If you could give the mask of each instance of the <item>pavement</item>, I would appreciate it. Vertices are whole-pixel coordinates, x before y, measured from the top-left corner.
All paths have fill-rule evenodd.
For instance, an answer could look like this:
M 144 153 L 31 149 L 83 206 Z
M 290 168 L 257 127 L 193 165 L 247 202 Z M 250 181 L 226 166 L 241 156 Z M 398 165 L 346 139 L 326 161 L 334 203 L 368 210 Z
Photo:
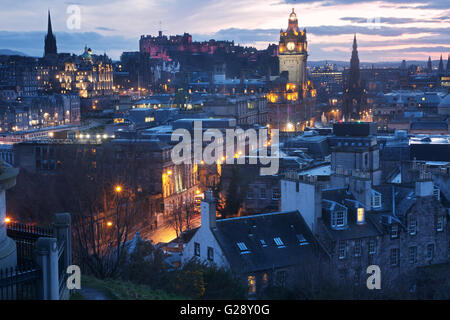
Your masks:
M 159 242 L 167 243 L 173 240 L 177 237 L 176 234 L 175 230 L 172 226 L 168 225 L 161 225 L 155 230 L 147 234 L 141 235 L 144 237 L 151 240 L 154 244 L 161 243 Z M 196 228 L 200 226 L 201 224 L 201 218 L 200 214 L 195 214 L 197 215 L 193 216 L 191 221 L 190 228 Z
M 83 297 L 86 300 L 109 300 L 102 292 L 96 289 L 87 287 L 82 287 L 79 292 Z

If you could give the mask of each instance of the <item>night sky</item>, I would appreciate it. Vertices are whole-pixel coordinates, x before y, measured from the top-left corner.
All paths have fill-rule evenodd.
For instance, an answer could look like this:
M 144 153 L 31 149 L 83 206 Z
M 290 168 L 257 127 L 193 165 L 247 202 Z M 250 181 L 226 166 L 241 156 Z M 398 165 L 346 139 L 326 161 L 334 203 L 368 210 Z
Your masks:
M 212 38 L 220 40 L 232 40 L 242 45 L 250 45 L 262 49 L 278 40 L 280 28 L 286 29 L 289 14 L 294 7 L 299 19 L 299 26 L 307 29 L 309 45 L 309 60 L 348 60 L 350 56 L 353 34 L 357 33 L 360 59 L 368 62 L 410 60 L 426 60 L 429 55 L 435 60 L 442 54 L 445 60 L 450 52 L 450 0 L 419 1 L 412 3 L 405 0 L 372 1 L 340 0 L 309 1 L 305 0 L 136 0 L 105 0 L 66 2 L 60 0 L 48 1 L 22 0 L 0 0 L 2 8 L 0 12 L 0 49 L 16 50 L 32 56 L 41 56 L 43 52 L 43 40 L 47 26 L 47 10 L 50 9 L 59 52 L 81 53 L 86 43 L 97 54 L 105 53 L 118 60 L 122 51 L 137 51 L 140 34 L 156 35 L 161 26 L 164 34 L 180 34 L 187 32 L 193 35 L 193 40 L 207 40 Z M 78 5 L 81 11 L 81 29 L 71 29 L 67 27 L 69 5 Z

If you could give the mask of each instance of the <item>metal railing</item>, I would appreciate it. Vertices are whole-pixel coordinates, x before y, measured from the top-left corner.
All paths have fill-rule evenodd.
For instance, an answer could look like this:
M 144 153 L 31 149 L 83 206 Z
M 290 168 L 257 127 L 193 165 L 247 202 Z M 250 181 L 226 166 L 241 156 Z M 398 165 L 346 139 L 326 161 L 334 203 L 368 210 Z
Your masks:
M 34 300 L 39 299 L 39 281 L 41 280 L 42 274 L 40 267 L 30 261 L 14 268 L 0 269 L 0 300 Z
M 67 299 L 70 294 L 66 286 L 67 275 L 66 272 L 67 265 L 70 261 L 71 252 L 70 247 L 67 247 L 67 240 L 70 246 L 70 240 L 65 239 L 60 233 L 61 227 L 41 227 L 18 223 L 7 223 L 7 236 L 15 241 L 17 250 L 17 267 L 4 269 L 0 269 L 0 300 L 48 299 L 49 296 L 48 286 L 49 277 L 56 277 L 59 287 L 59 299 Z M 57 256 L 53 259 L 57 259 L 58 269 L 51 271 L 51 269 L 46 269 L 47 264 L 42 262 L 42 254 L 39 259 L 36 254 L 41 251 L 36 251 L 37 246 L 41 246 L 39 238 L 54 238 L 57 242 Z M 55 295 L 50 295 L 54 299 Z

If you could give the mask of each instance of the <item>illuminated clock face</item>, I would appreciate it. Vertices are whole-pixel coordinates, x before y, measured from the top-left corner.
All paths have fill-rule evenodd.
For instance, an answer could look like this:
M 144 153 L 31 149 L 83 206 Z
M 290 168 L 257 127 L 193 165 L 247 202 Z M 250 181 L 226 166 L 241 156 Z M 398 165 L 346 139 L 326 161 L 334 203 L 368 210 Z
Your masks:
M 295 44 L 292 42 L 288 42 L 287 44 L 287 48 L 290 52 L 291 51 L 295 49 Z

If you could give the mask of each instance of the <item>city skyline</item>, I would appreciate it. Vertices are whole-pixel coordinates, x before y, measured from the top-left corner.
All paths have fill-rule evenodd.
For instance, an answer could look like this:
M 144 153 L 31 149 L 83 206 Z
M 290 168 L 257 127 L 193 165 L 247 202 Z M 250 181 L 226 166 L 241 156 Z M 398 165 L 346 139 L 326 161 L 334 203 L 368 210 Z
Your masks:
M 138 51 L 139 37 L 144 34 L 156 35 L 160 29 L 167 35 L 181 34 L 185 32 L 192 34 L 194 41 L 215 40 L 234 40 L 236 44 L 264 49 L 271 43 L 276 43 L 279 36 L 279 26 L 286 28 L 285 15 L 294 8 L 298 15 L 300 28 L 306 28 L 308 33 L 310 61 L 325 60 L 340 60 L 347 61 L 351 53 L 352 36 L 357 33 L 361 62 L 384 62 L 405 60 L 426 60 L 429 56 L 436 61 L 442 54 L 445 60 L 450 49 L 450 12 L 447 1 L 421 1 L 411 4 L 403 0 L 369 1 L 360 4 L 353 0 L 307 1 L 300 0 L 272 1 L 207 1 L 183 2 L 176 0 L 161 3 L 152 1 L 128 0 L 126 5 L 118 1 L 98 1 L 94 4 L 86 1 L 59 3 L 55 1 L 46 1 L 47 8 L 51 11 L 53 28 L 60 52 L 70 52 L 80 54 L 86 43 L 96 53 L 105 53 L 117 60 L 123 51 Z M 13 9 L 0 13 L 0 49 L 16 50 L 31 56 L 41 56 L 43 52 L 42 42 L 46 31 L 46 7 L 30 1 L 23 1 L 19 4 L 4 0 L 3 4 Z M 78 5 L 81 13 L 80 29 L 69 29 L 66 24 L 70 14 L 66 11 L 70 5 Z

